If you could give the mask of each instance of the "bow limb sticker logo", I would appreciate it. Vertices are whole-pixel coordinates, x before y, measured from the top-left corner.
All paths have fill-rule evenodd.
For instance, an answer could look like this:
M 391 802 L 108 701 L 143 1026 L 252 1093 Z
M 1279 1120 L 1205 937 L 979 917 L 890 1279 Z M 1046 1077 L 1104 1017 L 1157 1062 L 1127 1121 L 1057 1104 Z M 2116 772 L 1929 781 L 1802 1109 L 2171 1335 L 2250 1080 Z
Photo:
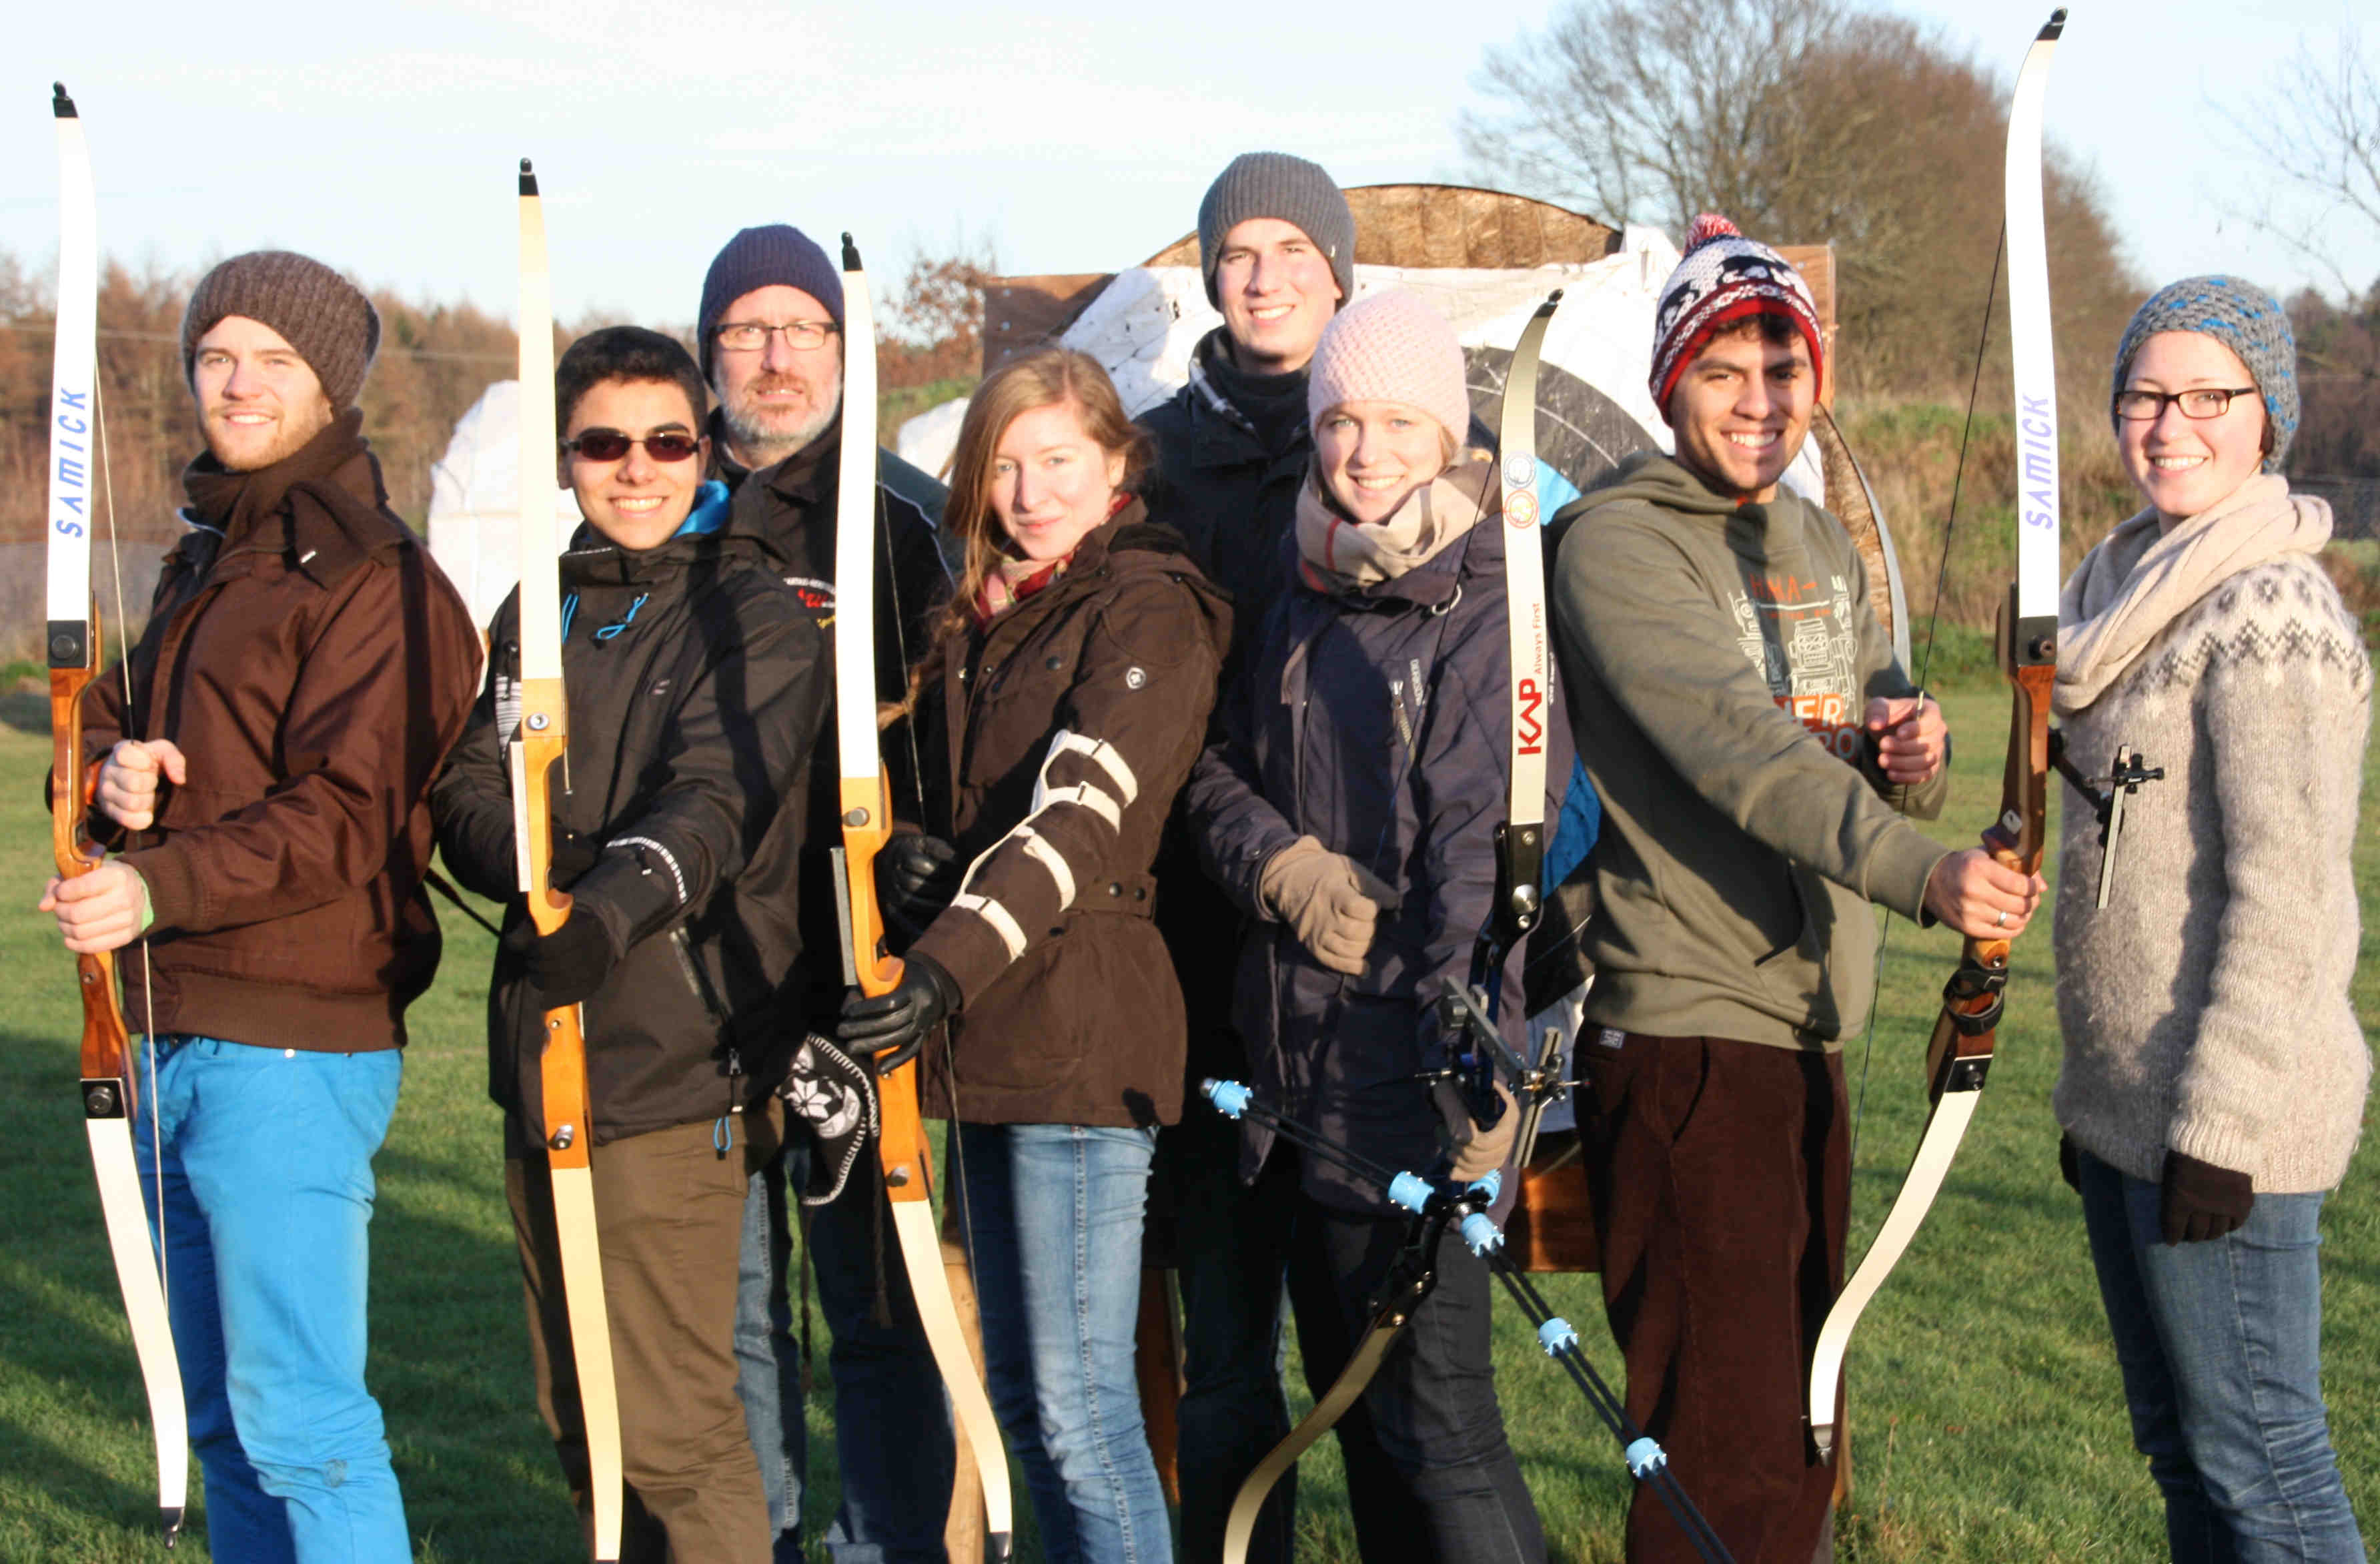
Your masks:
M 1515 683 L 1515 727 L 1520 739 L 1519 751 L 1524 754 L 1542 753 L 1545 728 L 1542 718 L 1545 703 L 1544 690 L 1534 678 L 1524 677 Z
M 1536 527 L 1538 520 L 1538 503 L 1534 490 L 1524 487 L 1508 491 L 1504 504 L 1505 518 L 1511 526 L 1520 531 Z

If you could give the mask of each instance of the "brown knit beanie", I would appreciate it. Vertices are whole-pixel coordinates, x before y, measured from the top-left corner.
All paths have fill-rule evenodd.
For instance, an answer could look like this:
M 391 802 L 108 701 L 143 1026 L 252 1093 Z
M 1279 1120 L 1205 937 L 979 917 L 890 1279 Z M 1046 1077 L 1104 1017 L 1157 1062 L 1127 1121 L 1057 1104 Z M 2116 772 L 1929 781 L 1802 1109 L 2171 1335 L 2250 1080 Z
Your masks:
M 193 384 L 198 340 L 225 318 L 237 316 L 254 320 L 278 333 L 314 371 L 334 411 L 354 406 L 376 353 L 382 329 L 377 312 L 366 295 L 336 272 L 312 258 L 288 251 L 268 250 L 239 254 L 218 264 L 200 281 L 186 309 L 179 336 L 186 380 Z
M 1471 417 L 1463 354 L 1452 326 L 1415 293 L 1399 287 L 1369 295 L 1339 311 L 1325 328 L 1309 368 L 1307 402 L 1309 431 L 1331 409 L 1352 401 L 1395 401 L 1416 409 L 1437 421 L 1459 446 L 1464 441 Z

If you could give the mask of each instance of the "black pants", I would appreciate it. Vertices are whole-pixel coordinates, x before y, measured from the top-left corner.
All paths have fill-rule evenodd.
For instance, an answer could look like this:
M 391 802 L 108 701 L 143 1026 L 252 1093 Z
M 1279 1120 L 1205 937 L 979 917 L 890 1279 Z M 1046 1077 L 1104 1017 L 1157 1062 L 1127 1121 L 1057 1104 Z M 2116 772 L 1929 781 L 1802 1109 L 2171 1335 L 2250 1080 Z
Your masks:
M 1546 1556 L 1542 1529 L 1506 1436 L 1495 1389 L 1491 1353 L 1491 1277 L 1449 1229 L 1438 1246 L 1436 1289 L 1403 1327 L 1361 1399 L 1338 1424 L 1359 1550 L 1366 1561 L 1435 1560 L 1449 1564 L 1540 1564 Z M 1411 1222 L 1400 1214 L 1355 1214 L 1331 1208 L 1295 1191 L 1295 1156 L 1277 1147 L 1265 1181 L 1293 1216 L 1286 1226 L 1284 1260 L 1308 1386 L 1318 1400 L 1355 1351 L 1370 1322 L 1372 1300 L 1411 1237 Z

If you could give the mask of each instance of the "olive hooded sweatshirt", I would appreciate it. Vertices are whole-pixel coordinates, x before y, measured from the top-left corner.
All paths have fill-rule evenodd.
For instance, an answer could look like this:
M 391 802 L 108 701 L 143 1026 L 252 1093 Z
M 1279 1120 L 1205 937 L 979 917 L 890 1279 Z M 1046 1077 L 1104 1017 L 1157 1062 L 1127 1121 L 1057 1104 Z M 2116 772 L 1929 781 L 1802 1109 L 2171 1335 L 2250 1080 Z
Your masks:
M 1862 724 L 1868 699 L 1915 693 L 1870 607 L 1863 557 L 1836 517 L 1781 488 L 1773 502 L 1735 504 L 1670 458 L 1648 453 L 1628 459 L 1555 518 L 1561 534 L 1549 596 L 1575 742 L 1605 813 L 1593 862 L 1600 910 L 1585 938 L 1597 975 L 1585 1009 L 1593 1025 L 1655 1035 L 1721 1037 L 1781 1047 L 1832 1050 L 1864 1025 L 1876 972 L 1873 903 L 1918 920 L 1926 880 L 1947 852 L 1904 818 L 1937 814 L 1948 789 L 1948 768 L 1922 787 L 1898 789 L 1883 777 Z

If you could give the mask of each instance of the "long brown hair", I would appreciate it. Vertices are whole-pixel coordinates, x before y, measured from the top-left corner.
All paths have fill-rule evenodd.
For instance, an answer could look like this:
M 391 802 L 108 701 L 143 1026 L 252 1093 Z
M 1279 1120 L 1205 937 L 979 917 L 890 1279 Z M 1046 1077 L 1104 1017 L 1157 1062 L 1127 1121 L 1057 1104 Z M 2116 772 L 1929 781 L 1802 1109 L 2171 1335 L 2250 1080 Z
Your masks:
M 998 447 L 1013 421 L 1026 412 L 1058 404 L 1075 407 L 1085 432 L 1107 456 L 1123 456 L 1125 465 L 1119 490 L 1134 491 L 1149 465 L 1153 446 L 1148 434 L 1127 418 L 1111 380 L 1099 361 L 1079 351 L 1052 346 L 1014 358 L 987 376 L 971 399 L 956 440 L 943 523 L 960 540 L 964 562 L 952 599 L 936 627 L 936 648 L 969 625 L 969 609 L 1003 553 L 1004 540 L 990 501 Z

